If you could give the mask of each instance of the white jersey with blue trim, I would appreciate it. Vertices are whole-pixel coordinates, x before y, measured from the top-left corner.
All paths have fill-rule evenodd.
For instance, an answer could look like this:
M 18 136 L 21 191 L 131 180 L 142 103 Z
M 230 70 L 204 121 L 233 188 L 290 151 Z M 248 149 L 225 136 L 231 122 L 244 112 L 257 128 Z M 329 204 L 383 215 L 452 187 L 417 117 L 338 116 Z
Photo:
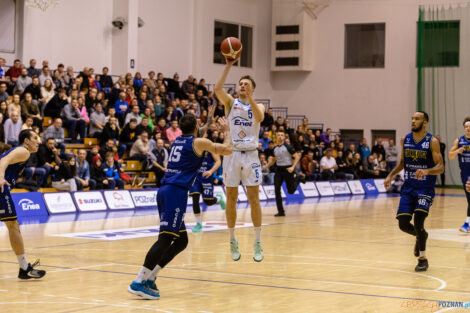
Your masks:
M 230 133 L 234 149 L 234 150 L 247 151 L 257 149 L 259 139 L 260 123 L 255 121 L 252 109 L 250 104 L 245 104 L 238 99 L 234 99 L 228 117 L 230 124 Z

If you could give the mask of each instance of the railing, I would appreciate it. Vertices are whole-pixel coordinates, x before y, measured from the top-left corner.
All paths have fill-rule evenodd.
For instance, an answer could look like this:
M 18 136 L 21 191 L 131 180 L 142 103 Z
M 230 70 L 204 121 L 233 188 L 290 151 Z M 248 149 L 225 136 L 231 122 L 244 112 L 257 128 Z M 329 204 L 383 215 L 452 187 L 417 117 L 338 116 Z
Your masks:
M 265 105 L 266 110 L 270 108 L 270 99 L 255 99 L 256 104 L 257 103 L 261 103 Z
M 297 130 L 297 127 L 303 123 L 303 119 L 305 118 L 305 115 L 288 115 L 287 117 L 289 120 L 290 127 L 295 130 Z
M 273 116 L 275 120 L 278 116 L 281 116 L 284 120 L 287 116 L 288 112 L 288 108 L 284 107 L 274 107 L 270 108 L 273 110 Z

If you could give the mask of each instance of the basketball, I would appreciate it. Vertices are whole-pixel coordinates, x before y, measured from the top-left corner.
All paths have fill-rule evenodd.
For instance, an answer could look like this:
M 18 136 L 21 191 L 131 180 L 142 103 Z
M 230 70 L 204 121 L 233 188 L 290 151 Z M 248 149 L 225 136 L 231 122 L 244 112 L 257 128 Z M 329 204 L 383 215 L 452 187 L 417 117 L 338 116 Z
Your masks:
M 241 42 L 238 38 L 232 37 L 227 37 L 222 41 L 221 46 L 221 51 L 224 56 L 229 60 L 233 60 L 238 58 L 242 50 L 242 46 Z

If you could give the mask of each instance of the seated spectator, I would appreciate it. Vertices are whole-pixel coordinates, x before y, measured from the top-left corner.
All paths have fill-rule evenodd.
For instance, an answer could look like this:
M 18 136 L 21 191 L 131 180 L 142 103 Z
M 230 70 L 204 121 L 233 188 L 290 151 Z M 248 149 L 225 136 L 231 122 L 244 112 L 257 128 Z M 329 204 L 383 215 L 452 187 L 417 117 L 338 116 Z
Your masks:
M 45 180 L 47 172 L 45 168 L 39 167 L 39 162 L 37 152 L 29 154 L 31 155 L 26 164 L 26 166 L 24 171 L 24 175 L 26 179 L 27 180 L 32 180 L 33 176 L 36 176 L 37 180 L 37 186 L 42 186 L 45 184 Z
M 279 129 L 279 127 L 284 125 L 284 122 L 282 116 L 278 116 L 276 119 L 276 122 L 275 120 L 274 125 L 276 125 L 277 129 Z
M 270 129 L 270 128 L 274 123 L 273 113 L 273 109 L 271 108 L 270 108 L 266 111 L 268 112 L 265 112 L 263 121 L 261 122 L 261 126 L 267 128 L 265 129 Z
M 22 119 L 25 120 L 27 116 L 31 116 L 33 119 L 33 125 L 38 126 L 41 130 L 42 128 L 43 119 L 40 113 L 40 111 L 37 104 L 33 102 L 32 96 L 28 93 L 26 93 L 24 98 L 21 102 L 21 111 L 20 111 Z
M 15 92 L 23 93 L 26 87 L 32 83 L 32 81 L 31 77 L 28 76 L 28 72 L 26 68 L 23 68 L 21 71 L 21 75 L 19 76 L 15 86 L 14 91 Z M 1 95 L 0 97 L 1 99 Z
M 22 95 L 22 97 L 23 99 L 26 93 L 30 93 L 34 101 L 39 102 L 42 98 L 42 96 L 41 87 L 39 83 L 39 79 L 37 76 L 33 76 L 32 79 L 32 83 L 26 87 Z
M 42 187 L 46 186 L 48 177 L 53 171 L 57 171 L 59 169 L 58 164 L 60 164 L 61 160 L 59 156 L 59 152 L 55 146 L 55 142 L 54 138 L 47 138 L 44 143 L 39 146 L 38 153 L 38 166 L 45 169 L 46 171 L 44 183 Z
M 325 142 L 326 145 L 329 145 L 330 142 L 331 128 L 327 128 L 326 131 L 321 134 L 321 141 Z
M 137 160 L 142 162 L 142 169 L 146 169 L 153 164 L 151 163 L 156 161 L 156 156 L 151 153 L 149 145 L 149 134 L 146 132 L 142 132 L 132 146 L 129 156 L 129 160 Z
M 111 117 L 115 117 L 117 118 L 115 114 L 115 108 L 113 107 L 108 106 L 107 109 L 106 122 L 107 123 L 108 123 Z
M 90 174 L 94 179 L 96 182 L 96 189 L 107 189 L 109 188 L 108 179 L 107 179 L 102 167 L 102 159 L 100 155 L 97 155 L 92 158 L 92 165 L 90 169 Z
M 72 143 L 77 142 L 77 137 L 79 134 L 81 139 L 85 138 L 86 134 L 86 125 L 85 121 L 81 118 L 80 112 L 78 108 L 78 100 L 73 98 L 70 104 L 65 105 L 61 113 L 61 117 L 63 118 L 63 123 L 65 127 L 69 129 L 69 137 L 72 138 Z
M 168 143 L 168 140 L 166 132 L 166 121 L 164 118 L 160 118 L 162 119 L 159 119 L 157 124 L 154 129 L 154 133 L 155 132 L 161 133 L 161 138 L 163 139 L 165 143 Z
M 19 94 L 14 94 L 13 97 L 13 101 L 11 101 L 8 105 L 8 116 L 10 116 L 13 111 L 14 111 L 18 112 L 21 117 L 21 109 L 22 105 Z
M 90 187 L 90 190 L 95 190 L 96 186 L 96 182 L 94 179 L 90 178 L 90 168 L 89 164 L 86 159 L 87 154 L 86 150 L 82 149 L 81 148 L 78 152 L 77 162 L 77 173 L 75 177 L 76 184 L 78 190 L 82 190 L 86 187 Z
M 147 117 L 143 117 L 140 124 L 137 127 L 136 133 L 138 137 L 142 132 L 146 132 L 151 135 L 152 131 L 149 125 L 149 120 Z
M 77 187 L 76 182 L 74 178 L 77 174 L 77 170 L 75 156 L 69 155 L 66 159 L 59 164 L 59 168 L 56 172 L 52 179 L 52 187 L 59 190 L 70 191 L 77 191 Z
M 318 172 L 319 168 L 319 165 L 317 161 L 314 157 L 314 152 L 312 151 L 308 151 L 302 158 L 300 164 L 301 162 L 301 167 L 302 173 L 304 173 L 306 177 L 306 180 L 310 181 L 314 180 L 318 180 L 321 176 Z
M 167 167 L 169 154 L 167 149 L 164 146 L 164 142 L 161 138 L 156 140 L 156 145 L 155 149 L 152 150 L 152 153 L 155 157 L 155 161 L 152 161 L 152 169 L 155 173 L 156 177 L 156 183 L 157 187 L 160 187 L 160 182 L 164 175 L 166 171 Z
M 84 104 L 84 98 L 80 97 L 76 100 L 78 100 L 78 109 L 80 113 L 81 119 L 85 121 L 85 127 L 87 128 L 90 122 L 90 121 L 87 110 Z
M 3 122 L 7 119 L 9 118 L 8 107 L 7 101 L 6 100 L 4 101 L 0 101 L 0 114 L 1 114 L 3 119 L 1 124 L 3 125 Z
M 55 147 L 59 149 L 61 151 L 60 155 L 63 156 L 65 152 L 65 147 L 64 143 L 65 139 L 64 132 L 62 125 L 62 119 L 60 118 L 56 118 L 51 126 L 47 127 L 45 132 L 44 133 L 43 137 L 46 141 L 47 140 L 52 137 L 55 141 Z
M 136 120 L 137 124 L 140 124 L 142 119 L 141 115 L 139 113 L 139 109 L 138 105 L 133 105 L 131 111 L 132 112 L 127 113 L 125 119 L 124 124 L 122 125 L 127 125 L 132 118 L 133 118 Z
M 116 100 L 115 105 L 114 105 L 116 117 L 118 118 L 120 125 L 124 125 L 125 117 L 129 107 L 129 103 L 126 100 L 126 94 L 125 92 L 121 92 L 120 91 L 118 100 Z
M 52 83 L 55 87 L 57 89 L 61 88 L 65 88 L 66 84 L 65 83 L 62 75 L 60 71 L 58 70 L 54 70 L 53 72 L 52 79 Z M 64 72 L 63 74 L 65 74 Z
M 157 95 L 154 100 L 154 108 L 155 120 L 159 120 L 162 117 L 165 110 L 165 108 L 161 100 L 161 97 Z
M 93 164 L 93 158 L 98 155 L 99 155 L 99 149 L 100 149 L 99 145 L 93 145 L 91 149 L 87 150 L 87 154 L 86 159 L 87 160 L 89 164 Z
M 28 115 L 25 120 L 25 121 L 22 126 L 22 130 L 28 129 L 32 130 L 33 124 L 33 117 L 29 115 Z
M 134 76 L 133 83 L 134 88 L 138 91 L 143 84 L 143 81 L 142 76 L 140 72 L 136 72 Z
M 367 144 L 367 140 L 366 138 L 362 138 L 360 146 L 358 151 L 361 155 L 361 157 L 363 160 L 363 162 L 367 161 L 367 159 L 371 154 L 370 148 L 369 148 Z
M 373 146 L 371 152 L 372 153 L 376 153 L 377 155 L 377 157 L 382 156 L 381 160 L 382 158 L 384 161 L 386 156 L 385 149 L 382 144 L 382 142 L 379 138 L 376 142 L 376 145 Z
M 120 171 L 118 165 L 115 161 L 113 152 L 107 152 L 106 155 L 105 161 L 102 167 L 103 168 L 103 172 L 105 175 L 106 179 L 108 182 L 109 189 L 115 189 L 116 186 L 119 189 L 124 189 L 124 181 L 120 179 L 120 174 L 119 176 Z
M 354 174 L 356 179 L 365 178 L 364 167 L 363 162 L 361 156 L 359 152 L 355 152 L 357 153 L 354 153 L 353 158 Z
M 375 155 L 369 155 L 364 165 L 364 172 L 366 176 L 366 178 L 372 178 L 372 179 L 381 177 L 380 176 L 380 172 L 378 169 L 378 165 L 374 156 Z
M 7 92 L 7 83 L 5 82 L 1 82 L 0 85 L 0 101 L 5 101 L 9 99 L 9 94 Z
M 331 149 L 332 153 L 332 157 L 336 159 L 338 156 L 338 152 L 336 148 L 336 143 L 333 141 L 331 141 L 328 146 Z
M 344 179 L 350 180 L 354 179 L 354 175 L 350 172 L 351 169 L 349 168 L 345 158 L 343 156 L 343 151 L 338 151 L 337 154 L 336 161 L 338 168 L 335 174 L 337 178 L 341 179 L 346 178 Z M 351 162 L 352 160 L 352 154 L 351 156 Z
M 225 111 L 223 103 L 219 102 L 218 101 L 214 114 L 214 116 L 216 120 L 220 117 L 226 116 L 225 115 Z
M 52 83 L 52 78 L 50 74 L 50 70 L 48 66 L 43 66 L 41 73 L 39 76 L 39 82 L 41 86 L 44 86 L 46 81 L 46 80 L 50 80 Z
M 22 68 L 21 62 L 19 59 L 15 59 L 17 60 L 14 60 L 13 66 L 9 68 L 9 69 L 5 74 L 5 76 L 10 78 L 10 82 L 11 86 L 14 86 L 16 83 L 18 79 L 18 78 L 21 74 Z
M 42 112 L 44 112 L 44 109 L 46 105 L 55 95 L 55 87 L 52 83 L 52 80 L 48 79 L 47 78 L 44 84 L 41 88 L 41 93 L 42 97 L 40 101 L 41 109 Z
M 67 105 L 67 96 L 66 91 L 63 87 L 58 90 L 58 93 L 54 95 L 52 99 L 46 104 L 44 111 L 44 116 L 53 117 L 51 118 L 56 118 L 60 117 L 60 114 L 65 105 Z
M 332 151 L 328 147 L 325 151 L 325 153 L 320 162 L 320 169 L 322 176 L 323 180 L 333 180 L 335 177 L 335 172 L 338 168 L 336 161 L 332 156 Z
M 141 118 L 147 118 L 148 120 L 148 126 L 150 127 L 151 131 L 149 134 L 153 133 L 154 129 L 154 126 L 153 121 L 151 115 L 150 108 L 146 107 L 148 108 L 145 108 L 142 114 L 140 114 Z
M 6 64 L 6 60 L 4 58 L 0 57 L 0 81 L 7 81 L 6 72 L 7 71 L 5 66 Z
M 34 75 L 39 76 L 41 71 L 40 70 L 35 68 L 37 61 L 35 59 L 31 59 L 29 63 L 31 65 L 27 68 L 28 76 L 31 77 Z
M 262 151 L 266 150 L 268 148 L 268 144 L 273 141 L 269 138 L 269 133 L 268 131 L 264 131 L 262 135 L 262 138 L 259 139 L 259 141 L 262 145 Z
M 63 75 L 63 80 L 65 84 L 63 87 L 66 89 L 70 89 L 74 83 L 75 81 L 75 75 L 73 69 L 73 67 L 69 66 L 68 66 L 66 70 L 66 72 L 64 76 Z
M 100 140 L 100 144 L 107 143 L 111 138 L 115 144 L 118 149 L 118 152 L 119 158 L 123 158 L 122 157 L 126 150 L 126 146 L 125 145 L 120 143 L 119 141 L 120 137 L 120 131 L 116 117 L 111 117 L 108 122 L 105 126 L 102 133 Z
M 272 124 L 268 132 L 268 136 L 271 141 L 276 142 L 276 136 L 277 128 L 275 124 Z
M 389 142 L 389 145 L 386 150 L 386 155 L 387 171 L 390 172 L 391 172 L 396 165 L 397 163 L 398 156 L 398 152 L 393 139 L 392 138 Z
M 122 131 L 120 135 L 120 142 L 121 142 L 128 147 L 132 147 L 133 143 L 136 141 L 137 137 L 137 122 L 135 118 L 133 118 L 128 122 L 130 123 L 126 124 Z
M 99 138 L 101 135 L 106 123 L 106 117 L 104 113 L 102 108 L 102 104 L 98 102 L 94 107 L 94 111 L 91 114 L 90 119 L 89 136 L 96 138 Z
M 15 147 L 19 145 L 19 135 L 21 131 L 22 127 L 22 123 L 18 112 L 14 111 L 10 114 L 10 118 L 5 121 L 4 124 L 4 129 L 5 143 L 9 144 Z

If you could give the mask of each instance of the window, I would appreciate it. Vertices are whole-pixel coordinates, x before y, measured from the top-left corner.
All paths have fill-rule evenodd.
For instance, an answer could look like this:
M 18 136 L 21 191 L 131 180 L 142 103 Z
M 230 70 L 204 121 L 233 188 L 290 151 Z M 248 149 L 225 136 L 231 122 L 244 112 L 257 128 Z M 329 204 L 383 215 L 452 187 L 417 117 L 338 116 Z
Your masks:
M 16 5 L 14 0 L 4 0 L 0 1 L 1 5 L 0 14 L 0 52 L 5 52 L 10 53 L 15 52 L 15 25 L 16 27 L 15 19 L 15 15 Z
M 213 62 L 217 64 L 225 64 L 225 59 L 220 50 L 220 45 L 223 40 L 227 37 L 235 37 L 240 39 L 243 46 L 243 50 L 241 54 L 240 58 L 238 62 L 233 65 L 237 66 L 248 67 L 252 68 L 253 44 L 253 27 L 244 25 L 223 22 L 219 21 L 214 21 L 214 35 Z
M 459 65 L 460 24 L 460 21 L 422 21 L 418 22 L 418 32 L 417 63 L 418 67 L 458 67 Z
M 375 23 L 371 24 L 345 24 L 345 53 L 344 68 L 384 68 L 385 62 L 385 23 Z

